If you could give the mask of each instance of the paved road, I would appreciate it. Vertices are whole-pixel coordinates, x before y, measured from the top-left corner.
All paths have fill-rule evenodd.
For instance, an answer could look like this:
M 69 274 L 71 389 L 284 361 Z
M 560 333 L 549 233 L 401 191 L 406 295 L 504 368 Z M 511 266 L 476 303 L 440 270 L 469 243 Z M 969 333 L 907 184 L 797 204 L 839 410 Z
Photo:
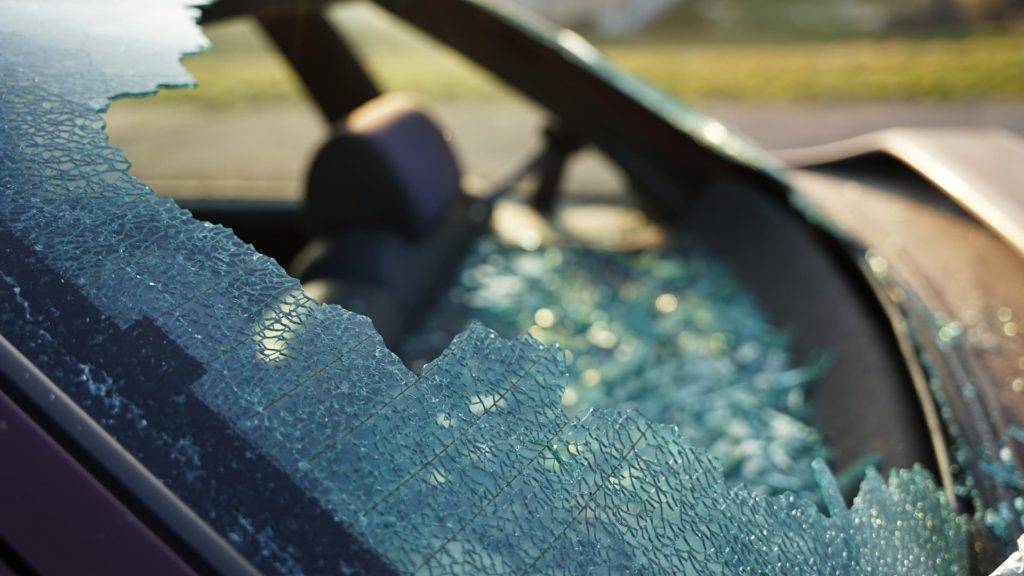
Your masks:
M 110 140 L 125 149 L 134 171 L 160 193 L 178 196 L 259 197 L 299 197 L 303 175 L 311 157 L 328 132 L 315 109 L 303 104 L 219 110 L 136 101 L 115 104 L 108 116 Z M 746 133 L 769 150 L 819 144 L 892 126 L 1003 126 L 1024 136 L 1024 103 L 956 104 L 885 104 L 793 105 L 708 105 L 704 110 Z M 517 101 L 446 102 L 436 106 L 438 118 L 453 134 L 457 152 L 464 166 L 488 179 L 498 177 L 539 146 L 538 135 L 544 119 L 543 114 Z M 588 153 L 570 167 L 572 188 L 603 191 L 618 186 L 619 176 L 596 153 Z
M 858 104 L 744 105 L 708 105 L 704 110 L 746 133 L 768 150 L 816 145 L 891 127 L 918 126 L 976 126 L 1001 126 L 1024 136 L 1024 103 L 955 103 L 951 104 L 907 103 L 864 103 Z

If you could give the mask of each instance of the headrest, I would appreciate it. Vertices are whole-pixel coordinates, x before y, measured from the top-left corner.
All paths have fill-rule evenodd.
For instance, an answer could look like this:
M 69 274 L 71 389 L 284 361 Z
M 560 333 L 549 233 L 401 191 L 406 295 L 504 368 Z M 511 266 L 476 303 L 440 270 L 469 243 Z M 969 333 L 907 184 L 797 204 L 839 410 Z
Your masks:
M 461 194 L 459 168 L 445 134 L 410 96 L 402 94 L 386 94 L 369 101 L 352 112 L 316 155 L 309 172 L 306 203 L 308 219 L 314 235 L 322 236 L 356 228 L 391 229 L 412 237 L 424 236 L 439 224 Z

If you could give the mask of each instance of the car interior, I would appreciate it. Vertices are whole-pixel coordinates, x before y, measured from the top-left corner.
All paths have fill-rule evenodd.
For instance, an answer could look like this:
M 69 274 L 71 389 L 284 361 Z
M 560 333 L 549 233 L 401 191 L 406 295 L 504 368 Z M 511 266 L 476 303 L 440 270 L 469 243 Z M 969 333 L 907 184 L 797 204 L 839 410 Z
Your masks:
M 181 201 L 197 218 L 227 226 L 302 281 L 310 296 L 368 315 L 394 351 L 453 282 L 452 276 L 474 240 L 502 229 L 517 229 L 527 224 L 494 208 L 510 202 L 545 220 L 576 205 L 597 203 L 616 210 L 641 211 L 654 227 L 725 262 L 736 277 L 753 292 L 774 323 L 789 330 L 797 357 L 810 358 L 821 349 L 831 352 L 831 366 L 814 388 L 812 402 L 840 470 L 884 448 L 879 468 L 904 467 L 919 463 L 937 472 L 935 444 L 944 442 L 925 421 L 906 364 L 886 313 L 842 244 L 810 223 L 788 204 L 777 180 L 746 166 L 723 160 L 650 116 L 650 110 L 629 100 L 600 79 L 584 75 L 577 81 L 593 83 L 593 102 L 565 103 L 545 84 L 546 74 L 565 74 L 563 61 L 546 55 L 528 78 L 486 47 L 497 30 L 479 14 L 464 15 L 480 23 L 457 31 L 425 12 L 398 7 L 394 13 L 462 51 L 528 97 L 550 118 L 539 152 L 511 164 L 506 176 L 486 185 L 465 173 L 454 153 L 450 134 L 415 93 L 381 93 L 343 34 L 318 11 L 264 11 L 257 16 L 260 25 L 298 74 L 331 128 L 307 170 L 302 201 Z M 596 146 L 623 172 L 627 190 L 616 197 L 587 198 L 585 194 L 560 195 L 566 164 L 583 146 Z M 203 14 L 207 24 L 246 13 L 245 3 L 220 2 Z M 672 158 L 654 165 L 630 147 L 633 142 L 659 146 L 658 155 Z M 601 236 L 600 224 L 589 236 Z M 525 39 L 501 38 L 523 44 Z

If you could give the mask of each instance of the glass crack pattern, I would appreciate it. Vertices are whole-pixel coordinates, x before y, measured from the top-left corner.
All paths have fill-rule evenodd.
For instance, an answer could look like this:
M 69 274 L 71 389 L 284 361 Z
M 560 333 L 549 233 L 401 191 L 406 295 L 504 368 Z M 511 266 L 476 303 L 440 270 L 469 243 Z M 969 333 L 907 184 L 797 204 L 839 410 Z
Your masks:
M 12 263 L 0 278 L 0 331 L 20 335 L 37 363 L 77 398 L 95 398 L 90 412 L 143 461 L 168 461 L 166 482 L 177 487 L 192 507 L 269 573 L 381 573 L 372 564 L 352 559 L 361 544 L 401 572 L 431 574 L 964 574 L 967 564 L 966 531 L 923 470 L 893 472 L 887 482 L 870 473 L 853 507 L 844 506 L 828 470 L 818 469 L 829 515 L 797 496 L 762 497 L 742 488 L 728 488 L 716 462 L 682 442 L 675 428 L 653 424 L 635 413 L 597 410 L 569 418 L 559 406 L 567 375 L 562 351 L 525 337 L 506 341 L 480 325 L 471 326 L 416 377 L 385 347 L 367 319 L 333 306 L 316 305 L 278 266 L 219 226 L 204 225 L 130 176 L 123 155 L 107 143 L 100 114 L 112 96 L 150 93 L 160 86 L 190 83 L 177 57 L 205 45 L 186 3 L 169 0 L 88 2 L 70 0 L 41 3 L 0 2 L 0 222 L 35 271 L 53 270 L 68 294 L 53 286 L 47 293 Z M 158 361 L 167 345 L 183 351 L 190 385 L 178 391 L 174 377 L 155 381 L 67 364 L 67 346 L 108 348 L 105 334 L 127 334 L 124 352 L 105 361 L 137 366 L 143 377 L 171 369 Z M 76 315 L 68 295 L 83 295 L 91 312 Z M 291 483 L 302 487 L 314 503 L 286 498 Z M 150 395 L 170 392 L 156 401 L 134 401 L 148 381 Z M 92 326 L 104 329 L 93 336 L 60 339 L 59 330 L 88 335 Z M 337 559 L 314 563 L 312 557 L 335 546 Z M 154 335 L 144 347 L 129 336 L 141 330 Z M 335 524 L 346 529 L 323 544 L 323 534 Z M 206 443 L 208 434 L 245 440 Z

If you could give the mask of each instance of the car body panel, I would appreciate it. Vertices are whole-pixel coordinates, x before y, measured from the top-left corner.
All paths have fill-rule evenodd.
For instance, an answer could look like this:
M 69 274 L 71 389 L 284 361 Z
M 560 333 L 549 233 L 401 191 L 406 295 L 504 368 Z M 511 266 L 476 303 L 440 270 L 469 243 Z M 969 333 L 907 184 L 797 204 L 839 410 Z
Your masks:
M 1024 415 L 1024 382 L 1021 378 L 1024 348 L 1018 323 L 1024 310 L 1024 260 L 1012 239 L 1016 226 L 1003 226 L 1000 218 L 990 220 L 995 205 L 1011 203 L 1018 192 L 1008 169 L 1001 185 L 997 176 L 972 181 L 970 165 L 975 154 L 951 158 L 960 142 L 972 141 L 968 130 L 952 145 L 948 131 L 929 144 L 929 134 L 878 138 L 900 146 L 913 141 L 909 162 L 885 149 L 844 148 L 859 152 L 849 157 L 827 156 L 828 162 L 795 170 L 792 176 L 799 194 L 846 239 L 887 308 L 913 373 L 946 484 L 999 538 L 982 538 L 977 547 L 994 562 L 1005 555 L 1020 528 L 1017 509 L 1024 473 L 1021 464 Z M 935 173 L 938 166 L 940 174 L 957 174 L 958 190 L 947 191 L 937 185 L 951 180 Z M 998 154 L 1007 148 L 998 144 L 983 149 Z M 1013 165 L 1014 154 L 1001 154 L 999 159 Z

